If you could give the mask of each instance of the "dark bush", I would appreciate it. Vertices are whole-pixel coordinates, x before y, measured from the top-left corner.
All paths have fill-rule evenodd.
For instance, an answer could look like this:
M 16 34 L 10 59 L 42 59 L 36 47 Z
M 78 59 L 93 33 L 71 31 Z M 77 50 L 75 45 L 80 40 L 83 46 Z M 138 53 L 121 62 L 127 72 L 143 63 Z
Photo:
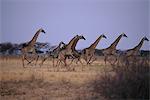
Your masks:
M 144 63 L 144 61 L 136 61 L 136 63 L 131 64 L 133 65 L 123 66 L 124 65 L 116 66 L 111 66 L 113 69 L 113 71 L 109 72 L 105 72 L 105 74 L 104 75 L 100 75 L 97 79 L 92 82 L 93 90 L 93 92 L 99 93 L 99 94 L 104 96 L 107 98 L 117 100 L 123 99 L 132 100 L 149 100 L 149 65 L 148 63 Z
M 0 51 L 1 52 L 5 52 L 5 51 L 10 49 L 14 46 L 12 44 L 8 42 L 9 43 L 5 43 L 1 44 Z

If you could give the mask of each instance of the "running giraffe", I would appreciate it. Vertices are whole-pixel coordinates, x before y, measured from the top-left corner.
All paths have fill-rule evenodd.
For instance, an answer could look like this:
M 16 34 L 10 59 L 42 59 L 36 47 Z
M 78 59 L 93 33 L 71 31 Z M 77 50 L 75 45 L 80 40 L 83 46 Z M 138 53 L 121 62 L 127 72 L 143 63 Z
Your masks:
M 138 45 L 133 48 L 126 51 L 125 54 L 127 56 L 135 56 L 139 55 L 139 51 L 142 46 L 145 40 L 146 41 L 150 41 L 146 38 L 148 37 L 143 37 Z
M 67 66 L 66 62 L 66 58 L 70 56 L 73 57 L 72 48 L 72 46 L 74 42 L 78 36 L 77 34 L 76 36 L 72 38 L 68 44 L 66 44 L 64 48 L 59 52 L 57 64 L 61 62 L 62 62 L 66 65 L 64 66 Z
M 78 36 L 74 42 L 72 46 L 73 55 L 72 60 L 70 66 L 74 60 L 77 59 L 78 62 L 79 60 L 82 65 L 81 59 L 80 61 L 81 53 L 76 50 L 76 46 L 79 40 L 81 39 L 86 40 L 84 36 L 82 35 L 80 36 Z M 77 62 L 76 61 L 76 63 L 77 63 Z
M 116 50 L 117 52 L 116 48 L 119 42 L 122 37 L 126 37 L 127 39 L 127 35 L 125 33 L 121 33 L 123 34 L 119 35 L 119 37 L 107 48 L 101 50 L 104 55 L 104 61 L 106 66 L 106 61 L 107 61 L 109 56 L 114 56 L 116 58 L 113 64 L 117 61 L 117 55 Z
M 27 58 L 26 58 L 28 53 L 31 52 L 32 54 L 36 54 L 35 48 L 35 44 L 39 35 L 41 32 L 44 33 L 46 32 L 41 28 L 35 33 L 35 34 L 32 39 L 33 40 L 29 41 L 26 45 L 25 43 L 21 49 L 22 55 L 22 63 L 24 68 L 24 60 L 27 60 L 29 62 Z M 38 57 L 37 58 L 38 60 Z
M 54 65 L 54 60 L 58 58 L 58 55 L 62 48 L 64 48 L 66 44 L 65 43 L 61 41 L 57 47 L 51 52 L 48 53 L 48 56 L 44 57 L 44 59 L 42 59 L 42 61 L 40 65 L 41 67 L 45 61 L 49 58 L 52 57 L 53 61 L 53 67 Z
M 99 36 L 95 42 L 88 47 L 88 48 L 83 49 L 82 56 L 83 56 L 83 58 L 86 61 L 87 64 L 90 64 L 97 59 L 95 58 L 94 53 L 95 53 L 95 48 L 96 48 L 96 46 L 98 45 L 99 42 L 102 38 L 106 38 L 106 36 L 103 34 Z M 91 61 L 92 60 L 92 61 Z M 91 62 L 90 61 L 91 61 Z
M 66 61 L 67 58 L 69 58 L 73 59 L 75 57 L 74 52 L 75 54 L 74 50 L 75 52 L 75 48 L 77 44 L 77 42 L 81 39 L 85 40 L 85 38 L 81 35 L 82 36 L 76 35 L 73 42 L 72 43 L 69 47 L 70 47 L 69 49 L 67 44 L 64 49 L 60 52 L 59 57 L 59 59 L 61 62 L 62 60 L 65 65 L 66 66 L 67 66 Z
M 149 41 L 147 37 L 146 36 L 142 38 L 138 45 L 137 44 L 134 48 L 126 50 L 125 53 L 125 60 L 127 61 L 126 64 L 129 64 L 129 57 L 132 57 L 135 61 L 137 57 L 139 54 L 140 56 L 140 51 L 139 53 L 141 46 L 142 48 L 142 46 L 144 42 L 145 41 Z

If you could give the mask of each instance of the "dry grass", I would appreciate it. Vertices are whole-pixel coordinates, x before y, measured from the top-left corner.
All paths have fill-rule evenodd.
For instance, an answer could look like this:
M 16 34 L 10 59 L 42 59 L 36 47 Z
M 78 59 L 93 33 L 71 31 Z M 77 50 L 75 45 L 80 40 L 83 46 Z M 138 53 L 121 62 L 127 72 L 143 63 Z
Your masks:
M 1 75 L 0 84 L 1 88 L 0 89 L 0 98 L 2 98 L 2 100 L 97 100 L 120 99 L 124 99 L 128 100 L 132 95 L 128 95 L 128 93 L 134 92 L 134 94 L 137 86 L 138 88 L 142 81 L 137 79 L 139 79 L 139 78 L 146 81 L 147 83 L 147 76 L 141 77 L 141 76 L 146 75 L 148 75 L 143 73 L 149 73 L 149 64 L 145 66 L 142 65 L 138 66 L 109 66 L 111 65 L 104 66 L 103 58 L 99 58 L 93 65 L 89 66 L 83 65 L 85 66 L 78 65 L 74 63 L 70 66 L 75 68 L 75 71 L 68 71 L 67 72 L 65 68 L 60 69 L 57 73 L 52 66 L 52 61 L 50 60 L 46 61 L 42 67 L 38 65 L 37 66 L 31 65 L 27 65 L 25 69 L 24 67 L 23 69 L 20 57 L 6 57 L 8 58 L 3 57 L 5 58 L 0 58 L 0 65 L 1 63 L 0 70 L 0 77 Z M 142 93 L 144 92 L 139 92 L 142 97 L 144 98 L 143 94 Z M 84 67 L 84 69 L 82 72 L 82 67 Z M 132 85 L 132 82 L 136 84 Z M 131 88 L 134 86 L 136 88 Z M 143 88 L 148 88 L 147 86 Z M 126 69 L 126 68 L 130 68 L 131 69 Z M 140 91 L 144 91 L 146 90 L 142 90 Z M 138 95 L 137 98 L 135 99 L 138 99 Z M 142 61 L 137 61 L 140 62 Z M 40 62 L 37 63 L 39 64 Z M 123 79 L 121 78 L 124 77 Z M 126 84 L 129 83 L 131 84 Z M 128 88 L 125 87 L 127 86 Z
M 81 65 L 72 64 L 74 65 L 70 66 L 75 68 L 75 71 L 65 71 L 65 68 L 64 68 L 58 72 L 54 72 L 54 68 L 52 67 L 52 63 L 50 60 L 45 62 L 43 66 L 41 68 L 38 64 L 37 66 L 29 65 L 24 68 L 22 66 L 21 59 L 18 57 L 12 57 L 5 59 L 5 58 L 0 60 L 0 65 L 1 63 L 0 69 L 1 69 L 0 73 L 1 79 L 0 87 L 1 85 L 0 91 L 2 100 L 89 100 L 94 99 L 101 100 L 105 100 L 103 97 L 96 94 L 92 92 L 92 88 L 91 87 L 90 88 L 88 83 L 92 80 L 98 75 L 100 75 L 101 69 L 105 66 L 99 65 L 96 61 L 95 65 L 89 66 L 84 66 L 84 71 L 80 70 L 82 69 Z

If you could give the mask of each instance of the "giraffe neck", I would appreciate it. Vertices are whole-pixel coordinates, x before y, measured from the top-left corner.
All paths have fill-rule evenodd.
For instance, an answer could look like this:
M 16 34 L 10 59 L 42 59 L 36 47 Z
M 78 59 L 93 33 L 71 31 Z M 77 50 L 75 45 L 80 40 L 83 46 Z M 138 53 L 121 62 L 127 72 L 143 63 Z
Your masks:
M 59 45 L 52 51 L 55 51 L 60 50 L 61 44 L 60 42 Z
M 28 44 L 28 45 L 32 45 L 33 46 L 35 44 L 38 37 L 40 33 L 40 31 L 37 31 L 33 38 L 32 39 Z
M 110 48 L 116 49 L 116 47 L 122 37 L 122 35 L 121 35 L 110 45 L 109 49 Z
M 75 50 L 75 48 L 77 44 L 77 43 L 79 40 L 79 38 L 76 38 L 71 48 L 73 49 L 71 50 Z
M 73 44 L 76 39 L 76 36 L 72 39 L 71 40 L 66 46 L 67 49 L 71 49 L 71 48 Z
M 133 50 L 137 51 L 140 50 L 140 49 L 142 46 L 144 42 L 144 39 L 142 39 L 138 45 L 133 48 Z
M 102 37 L 103 36 L 99 36 L 99 38 L 92 44 L 91 44 L 89 48 L 91 49 L 95 49 Z

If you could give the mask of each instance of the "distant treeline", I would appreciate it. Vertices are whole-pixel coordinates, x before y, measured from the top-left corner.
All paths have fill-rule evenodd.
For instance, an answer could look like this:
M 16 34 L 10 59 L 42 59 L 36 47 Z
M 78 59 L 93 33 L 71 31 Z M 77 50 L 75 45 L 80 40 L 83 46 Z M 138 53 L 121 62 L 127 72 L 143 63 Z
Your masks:
M 21 53 L 20 49 L 23 47 L 21 46 L 27 43 L 21 43 L 19 44 L 7 42 L 5 43 L 0 43 L 0 54 L 3 55 L 17 55 L 21 54 Z M 49 51 L 52 51 L 56 46 L 57 45 L 52 45 L 49 43 L 43 43 L 37 42 L 35 45 L 35 47 L 37 51 L 37 53 L 45 53 Z M 140 53 L 141 56 L 150 56 L 150 50 L 141 50 Z M 96 49 L 95 54 L 99 56 L 102 56 L 103 55 L 101 51 L 101 50 Z M 118 55 L 119 54 L 122 54 L 125 50 L 117 50 Z M 79 51 L 81 51 L 80 49 Z
M 16 55 L 21 54 L 21 49 L 24 44 L 27 44 L 25 43 L 21 43 L 19 44 L 7 42 L 5 43 L 0 43 L 0 54 L 3 55 Z M 38 51 L 39 50 L 40 52 L 40 49 L 43 49 L 43 51 L 46 51 L 46 49 L 50 49 L 55 47 L 56 46 L 51 46 L 50 43 L 43 43 L 37 42 L 35 45 L 36 50 Z

